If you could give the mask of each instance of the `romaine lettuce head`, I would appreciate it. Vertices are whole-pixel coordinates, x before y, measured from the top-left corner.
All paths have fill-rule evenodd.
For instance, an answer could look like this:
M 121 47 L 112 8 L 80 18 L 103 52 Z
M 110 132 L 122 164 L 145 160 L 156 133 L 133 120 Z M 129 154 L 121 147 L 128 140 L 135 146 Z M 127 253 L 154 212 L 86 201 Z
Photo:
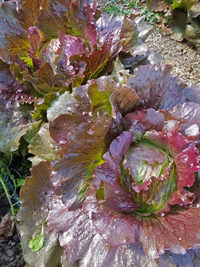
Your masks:
M 123 84 L 118 83 L 111 77 L 101 77 L 73 90 L 72 94 L 65 93 L 56 100 L 48 111 L 51 138 L 60 146 L 59 157 L 52 162 L 44 160 L 32 168 L 32 176 L 27 178 L 21 192 L 22 205 L 18 215 L 20 233 L 21 233 L 25 259 L 32 266 L 51 266 L 51 259 L 63 266 L 136 266 L 198 266 L 200 262 L 200 195 L 199 172 L 200 168 L 199 139 L 199 118 L 200 108 L 198 91 L 182 83 L 176 78 L 171 76 L 169 68 L 142 66 Z M 33 253 L 27 244 L 41 232 L 42 224 L 44 228 L 44 247 Z

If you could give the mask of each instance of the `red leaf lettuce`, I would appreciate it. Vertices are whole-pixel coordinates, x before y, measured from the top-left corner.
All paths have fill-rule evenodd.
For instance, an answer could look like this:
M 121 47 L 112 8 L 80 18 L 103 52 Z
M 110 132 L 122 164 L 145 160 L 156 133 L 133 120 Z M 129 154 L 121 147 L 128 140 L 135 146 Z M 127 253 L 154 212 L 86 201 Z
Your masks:
M 45 160 L 32 168 L 32 176 L 27 178 L 26 182 L 21 191 L 21 198 L 22 206 L 18 214 L 19 224 L 26 261 L 30 264 L 36 266 L 45 266 L 44 261 L 50 258 L 50 253 L 59 250 L 54 260 L 65 266 L 107 266 L 148 266 L 198 266 L 200 262 L 199 250 L 200 244 L 200 197 L 199 174 L 200 167 L 199 140 L 199 112 L 200 108 L 198 91 L 182 83 L 176 78 L 170 75 L 170 68 L 164 68 L 153 66 L 142 66 L 124 84 L 116 83 L 112 77 L 101 77 L 86 84 L 74 89 L 72 94 L 66 92 L 57 99 L 48 111 L 48 118 L 50 125 L 50 135 L 60 147 L 59 156 L 55 154 L 55 160 L 51 163 Z M 47 218 L 44 248 L 32 254 L 27 242 L 40 232 L 42 223 Z M 52 236 L 58 241 L 52 250 L 49 243 Z M 60 247 L 64 248 L 64 255 Z

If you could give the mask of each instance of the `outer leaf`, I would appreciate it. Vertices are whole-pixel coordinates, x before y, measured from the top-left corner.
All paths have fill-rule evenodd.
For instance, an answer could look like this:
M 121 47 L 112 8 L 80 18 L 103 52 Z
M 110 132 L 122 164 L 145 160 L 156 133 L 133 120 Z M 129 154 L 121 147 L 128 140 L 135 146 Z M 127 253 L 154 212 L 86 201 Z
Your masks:
M 41 161 L 45 160 L 52 161 L 55 159 L 59 159 L 60 158 L 58 149 L 58 145 L 50 136 L 49 130 L 49 126 L 47 123 L 43 125 L 38 132 L 33 138 L 30 143 L 28 147 L 29 149 L 29 153 L 30 153 L 34 155 L 34 157 L 28 159 L 32 161 L 33 165 L 35 165 Z
M 35 92 L 34 87 L 29 83 L 21 83 L 16 80 L 10 70 L 10 69 L 9 65 L 0 60 L 0 98 L 5 100 L 8 102 L 8 106 L 13 102 L 17 101 L 30 103 L 34 101 L 35 98 L 41 96 Z
M 186 11 L 185 11 L 181 9 L 174 9 L 172 15 L 172 23 L 170 27 L 171 38 L 175 39 L 177 41 L 182 41 L 185 37 L 185 33 L 187 21 L 187 15 Z
M 127 53 L 130 52 L 133 56 L 136 55 L 146 54 L 147 50 L 146 46 L 142 43 L 140 39 L 138 38 L 139 32 L 137 28 L 137 24 L 130 19 L 130 18 L 122 16 L 117 16 L 117 18 L 114 14 L 110 16 L 108 14 L 104 13 L 102 15 L 97 22 L 98 36 L 98 38 L 101 44 L 102 43 L 107 42 L 111 47 L 111 56 L 112 58 L 117 55 L 120 51 L 123 51 Z
M 182 10 L 187 11 L 198 1 L 196 0 L 188 0 L 190 1 L 184 0 L 173 0 L 172 9 L 176 9 L 174 8 L 180 9 L 184 9 Z
M 52 91 L 59 91 L 63 86 L 59 79 L 59 75 L 54 75 L 53 69 L 52 68 L 48 62 L 41 66 L 39 70 L 33 73 L 33 75 L 28 75 L 28 74 L 24 76 L 24 80 L 31 82 L 37 91 L 38 91 L 42 94 L 46 94 Z
M 199 222 L 200 212 L 199 208 L 195 208 L 191 206 L 186 209 L 173 209 L 164 216 L 160 216 L 156 217 L 148 218 L 143 217 L 143 234 L 142 241 L 144 252 L 149 256 L 153 258 L 157 258 L 161 255 L 164 254 L 165 250 L 169 250 L 173 253 L 180 254 L 185 254 L 188 249 L 192 248 L 197 249 L 200 245 L 200 237 Z
M 95 197 L 91 198 L 92 191 L 88 189 L 86 192 L 86 200 L 84 203 L 84 209 L 89 212 L 91 212 L 91 216 L 93 223 L 97 230 L 97 233 L 99 233 L 109 245 L 116 247 L 117 246 L 122 245 L 127 243 L 132 244 L 136 243 L 139 235 L 140 235 L 140 224 L 136 217 L 125 214 L 121 214 L 117 212 L 113 211 L 109 211 L 106 207 L 99 205 Z M 90 197 L 87 199 L 88 195 Z
M 50 107 L 47 112 L 47 115 L 48 121 L 52 122 L 55 119 L 60 115 L 63 114 L 67 114 L 72 115 L 70 114 L 75 114 L 82 117 L 83 116 L 83 112 L 88 113 L 86 112 L 90 112 L 90 106 L 91 106 L 87 92 L 88 87 L 89 86 L 85 85 L 77 88 L 73 90 L 73 93 L 71 94 L 68 92 L 63 93 L 65 94 L 61 94 L 57 100 L 52 102 Z
M 199 134 L 200 122 L 199 123 L 200 109 L 200 105 L 196 103 L 188 102 L 185 103 L 177 106 L 171 111 L 167 114 L 166 114 L 169 119 L 175 120 L 179 121 L 180 126 L 183 133 L 188 138 L 194 139 L 195 140 Z
M 55 2 L 51 0 L 46 0 L 42 2 L 40 13 L 37 19 L 37 25 L 47 36 L 51 36 L 53 38 L 57 37 L 57 33 L 60 29 L 64 34 L 68 34 L 76 36 L 85 36 L 85 33 L 89 33 L 88 36 L 86 34 L 86 38 L 90 39 L 91 32 L 88 28 L 93 22 L 95 17 L 96 11 L 94 4 L 93 8 L 88 4 L 84 1 L 79 1 L 81 0 L 75 1 L 69 0 L 66 6 L 66 1 L 60 0 Z M 76 20 L 73 19 L 76 17 Z M 52 25 L 52 21 L 54 22 Z
M 25 260 L 31 265 L 38 267 L 52 266 L 53 267 L 57 266 L 59 264 L 61 256 L 63 253 L 63 248 L 59 245 L 58 240 L 58 236 L 48 231 L 46 225 L 44 225 L 44 234 L 45 240 L 44 245 L 39 251 L 32 253 L 28 246 L 29 240 L 30 240 L 41 232 L 42 224 L 46 219 L 48 217 L 49 209 L 53 202 L 53 187 L 50 181 L 51 167 L 49 162 L 41 162 L 40 164 L 32 169 L 32 177 L 28 177 L 20 193 L 22 205 L 18 214 L 18 219 L 20 222 L 19 227 L 21 235 L 23 242 L 23 247 Z
M 40 7 L 40 0 L 32 1 L 29 0 L 19 4 L 11 1 L 0 4 L 0 45 L 1 55 L 4 61 L 8 63 L 12 60 L 14 60 L 16 56 L 22 59 L 22 60 L 28 57 L 28 52 L 29 54 L 30 47 L 28 39 L 28 28 L 33 25 Z M 17 5 L 19 10 L 17 11 Z M 29 10 L 29 12 L 26 11 Z
M 168 5 L 173 3 L 173 0 L 147 0 L 146 4 L 147 6 L 150 10 L 151 11 L 167 11 L 167 7 L 170 6 Z
M 48 222 L 48 227 L 55 233 L 59 233 L 59 239 L 60 243 L 65 249 L 66 257 L 67 261 L 71 264 L 83 257 L 84 254 L 86 253 L 96 231 L 91 221 L 87 215 L 85 215 L 81 209 L 74 211 L 68 211 L 67 207 L 58 199 L 51 210 L 50 215 Z
M 198 7 L 198 14 L 197 18 L 190 19 L 190 24 L 189 22 L 186 26 L 186 37 L 185 37 L 189 42 L 193 44 L 197 47 L 199 53 L 200 47 L 200 42 L 199 38 L 200 40 L 199 29 L 200 25 L 199 20 L 200 9 Z
M 150 108 L 158 109 L 159 108 L 167 109 L 171 109 L 178 104 L 183 103 L 189 100 L 194 95 L 188 87 L 186 87 L 186 84 L 180 82 L 177 78 L 170 75 L 170 71 L 171 67 L 166 67 L 162 69 L 161 67 L 149 66 L 141 66 L 133 76 L 128 79 L 127 85 L 134 89 L 140 98 L 140 101 L 136 104 L 135 109 Z
M 32 109 L 32 105 L 18 106 L 20 105 L 15 102 L 12 106 L 9 106 L 9 102 L 1 100 L 1 104 L 0 113 L 1 118 L 0 123 L 0 150 L 5 153 L 16 151 L 19 147 L 20 139 L 22 136 L 26 135 L 27 131 L 33 127 L 34 127 L 34 122 L 32 121 L 29 113 Z M 38 125 L 36 121 L 37 127 Z
M 63 196 L 63 202 L 70 198 L 68 202 L 69 207 L 73 205 L 79 205 L 79 202 L 82 201 L 83 195 L 83 191 L 85 191 L 88 179 L 92 177 L 92 172 L 96 166 L 103 163 L 102 155 L 104 154 L 106 149 L 108 145 L 106 138 L 111 121 L 111 117 L 108 115 L 103 115 L 96 124 L 90 123 L 85 123 L 81 124 L 76 128 L 74 128 L 68 136 L 69 143 L 61 149 L 61 153 L 64 157 L 64 159 L 54 163 L 54 174 L 52 177 L 52 181 L 54 185 L 59 186 L 56 193 Z M 76 191 L 77 195 L 73 193 Z M 70 188 L 71 190 L 66 189 Z

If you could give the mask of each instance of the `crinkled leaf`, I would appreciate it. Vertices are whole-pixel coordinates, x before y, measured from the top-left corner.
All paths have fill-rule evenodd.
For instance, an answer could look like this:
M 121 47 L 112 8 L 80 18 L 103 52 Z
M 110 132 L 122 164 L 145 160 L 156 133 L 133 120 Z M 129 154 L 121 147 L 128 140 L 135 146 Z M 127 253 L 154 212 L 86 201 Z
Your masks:
M 128 243 L 132 243 L 132 244 L 136 243 L 138 238 L 140 234 L 140 224 L 138 220 L 135 216 L 130 216 L 126 214 L 115 212 L 117 211 L 111 211 L 105 207 L 99 204 L 92 189 L 88 189 L 86 192 L 86 200 L 84 203 L 84 210 L 90 214 L 93 221 L 93 223 L 96 228 L 98 233 L 103 236 L 107 243 L 112 246 L 117 246 Z
M 9 103 L 6 105 L 15 101 L 26 102 L 30 103 L 33 102 L 36 97 L 39 97 L 39 93 L 38 95 L 33 86 L 29 83 L 21 83 L 16 80 L 10 70 L 10 66 L 2 61 L 1 59 L 0 61 L 0 98 L 1 98 L 7 101 Z
M 167 117 L 173 120 L 175 120 L 179 121 L 181 129 L 181 130 L 186 137 L 187 135 L 187 138 L 194 138 L 198 136 L 199 135 L 200 121 L 199 123 L 200 109 L 200 105 L 196 103 L 188 102 L 185 103 L 177 106 L 171 111 L 166 114 Z
M 48 222 L 48 227 L 55 233 L 59 233 L 59 239 L 60 243 L 65 249 L 66 257 L 67 261 L 71 264 L 83 257 L 84 254 L 86 253 L 95 233 L 96 233 L 95 229 L 91 221 L 88 216 L 83 213 L 82 208 L 75 211 L 68 211 L 68 208 L 58 199 L 54 204 L 51 210 L 50 215 Z
M 108 152 L 102 157 L 108 162 L 96 167 L 93 173 L 94 180 L 93 184 L 98 196 L 99 188 L 100 190 L 103 182 L 103 200 L 101 204 L 106 207 L 112 210 L 124 212 L 131 213 L 137 210 L 139 206 L 137 202 L 134 201 L 133 196 L 122 187 L 121 182 L 121 173 L 120 164 L 124 154 L 127 151 L 133 136 L 130 132 L 124 132 L 112 142 L 110 146 L 110 153 Z
M 109 99 L 112 93 L 115 89 L 113 88 L 110 90 L 107 89 L 109 88 L 104 88 L 104 90 L 97 90 L 99 89 L 97 84 L 91 84 L 88 88 L 88 94 L 91 100 L 91 110 L 96 113 L 98 111 L 100 112 L 106 110 L 108 114 L 112 115 L 111 114 L 112 108 Z
M 198 1 L 196 0 L 173 0 L 172 9 L 181 9 L 185 11 L 187 11 Z
M 50 129 L 51 137 L 58 143 L 62 145 L 64 145 L 68 143 L 67 135 L 72 129 L 76 127 L 80 124 L 86 121 L 83 116 L 81 116 L 78 114 L 63 114 L 59 116 L 50 124 Z
M 167 6 L 168 8 L 169 4 L 172 4 L 173 0 L 147 0 L 146 4 L 147 6 L 150 10 L 151 11 L 167 11 Z
M 161 131 L 162 131 L 163 127 L 164 127 L 165 119 L 164 115 L 159 111 L 150 108 L 146 110 L 136 111 L 132 113 L 127 114 L 124 119 L 125 124 L 125 128 L 132 132 L 135 136 L 137 140 L 141 140 L 145 132 L 150 130 Z
M 27 104 L 21 105 L 20 105 L 16 102 L 12 104 L 2 99 L 1 98 L 1 103 L 0 114 L 1 118 L 0 123 L 0 150 L 5 153 L 10 152 L 16 151 L 18 149 L 21 137 L 27 134 L 28 130 L 29 130 L 37 124 L 38 126 L 38 123 L 31 120 L 30 112 L 33 108 L 32 105 Z
M 71 205 L 76 202 L 82 200 L 83 196 L 81 192 L 85 190 L 88 178 L 91 178 L 92 172 L 97 165 L 101 165 L 104 161 L 102 157 L 109 145 L 106 136 L 108 132 L 110 124 L 112 118 L 106 114 L 101 117 L 96 123 L 83 123 L 78 126 L 71 131 L 68 135 L 69 143 L 62 148 L 61 153 L 63 155 L 63 159 L 54 163 L 54 174 L 52 177 L 52 182 L 57 186 L 62 185 L 57 189 L 56 194 L 63 195 L 63 199 L 71 198 L 69 205 Z M 65 189 L 70 187 L 70 191 Z M 73 194 L 77 191 L 77 195 Z
M 34 155 L 34 157 L 28 159 L 35 165 L 41 161 L 45 160 L 52 161 L 55 159 L 59 159 L 60 158 L 58 149 L 58 145 L 50 136 L 49 130 L 49 126 L 47 123 L 43 125 L 38 132 L 33 138 L 30 143 L 28 147 L 29 149 L 29 153 L 30 153 Z
M 131 88 L 135 90 L 138 95 L 140 99 L 136 105 L 135 109 L 150 108 L 159 109 L 157 108 L 172 109 L 176 105 L 187 101 L 190 93 L 190 90 L 186 91 L 186 84 L 180 82 L 177 78 L 170 75 L 170 71 L 171 67 L 169 66 L 164 68 L 152 66 L 141 66 L 134 75 L 130 77 L 127 83 Z
M 112 58 L 117 55 L 120 51 L 123 51 L 127 53 L 130 52 L 133 56 L 136 55 L 142 55 L 146 53 L 147 52 L 147 48 L 145 44 L 140 40 L 139 36 L 139 32 L 137 26 L 137 24 L 128 17 L 121 16 L 117 16 L 117 18 L 113 13 L 110 17 L 107 13 L 103 13 L 97 22 L 98 36 L 99 41 L 104 44 L 105 40 L 111 47 L 111 56 Z M 140 29 L 144 30 L 144 26 Z M 149 29 L 147 25 L 148 31 Z
M 70 114 L 68 115 L 74 114 L 78 115 L 83 116 L 83 114 L 91 111 L 90 108 L 91 105 L 89 101 L 89 97 L 87 93 L 88 87 L 88 85 L 84 85 L 74 89 L 71 95 L 68 91 L 63 94 L 60 95 L 56 100 L 51 103 L 51 107 L 47 110 L 47 115 L 48 121 L 52 122 L 55 119 L 60 115 L 63 114 Z
M 90 54 L 88 55 L 84 53 L 85 54 L 79 55 L 74 55 L 70 57 L 70 61 L 78 62 L 80 70 L 81 69 L 83 65 L 84 67 L 83 71 L 85 78 L 83 76 L 83 81 L 86 80 L 94 78 L 94 79 L 98 77 L 103 70 L 105 68 L 110 56 L 110 48 L 108 44 L 104 43 L 100 48 L 95 44 Z
M 48 216 L 49 210 L 53 202 L 53 187 L 50 181 L 50 175 L 52 170 L 49 162 L 41 162 L 40 164 L 32 168 L 32 176 L 27 178 L 24 185 L 21 190 L 20 196 L 22 205 L 17 215 L 20 222 L 19 227 L 20 232 L 23 244 L 24 255 L 25 259 L 29 264 L 37 267 L 41 267 L 50 266 L 54 267 L 58 265 L 60 261 L 61 256 L 63 253 L 63 248 L 59 244 L 57 235 L 49 231 L 45 223 L 44 226 L 44 246 L 38 251 L 32 252 L 28 245 L 30 240 L 36 236 L 41 233 L 42 225 Z
M 68 34 L 76 36 L 85 36 L 85 32 L 90 34 L 85 38 L 90 38 L 91 31 L 87 29 L 93 23 L 95 18 L 96 12 L 95 5 L 91 6 L 84 1 L 79 1 L 81 0 L 76 1 L 68 0 L 67 5 L 65 0 L 54 1 L 50 0 L 47 0 L 42 2 L 39 16 L 38 16 L 36 25 L 48 36 L 56 38 L 59 30 L 61 30 L 64 34 Z M 54 22 L 52 25 L 52 21 Z
M 28 74 L 24 76 L 24 80 L 31 82 L 37 91 L 42 94 L 46 94 L 52 91 L 59 91 L 63 86 L 61 82 L 59 80 L 59 76 L 54 74 L 53 70 L 49 63 L 48 62 L 41 66 L 39 70 L 33 73 L 33 75 L 28 75 Z
M 4 61 L 8 63 L 13 60 L 17 57 L 23 60 L 27 59 L 29 55 L 30 47 L 28 37 L 28 27 L 33 26 L 40 7 L 40 0 L 32 1 L 28 0 L 20 3 L 21 4 L 15 3 L 17 2 L 9 1 L 4 3 L 0 3 L 0 45 L 1 55 Z M 18 6 L 18 11 L 16 10 Z
M 199 30 L 200 24 L 199 20 L 199 16 L 198 14 L 197 18 L 195 18 L 191 19 L 189 23 L 186 26 L 186 34 L 185 38 L 191 43 L 197 47 L 199 53 L 200 49 L 200 37 Z M 198 13 L 200 14 L 200 8 Z
M 143 217 L 142 224 L 143 222 L 143 227 L 142 242 L 144 251 L 149 257 L 153 258 L 157 258 L 161 255 L 165 253 L 165 250 L 169 250 L 173 253 L 180 254 L 185 254 L 187 250 L 192 248 L 195 249 L 199 248 L 200 244 L 200 234 L 199 225 L 200 209 L 191 206 L 186 209 L 176 208 L 173 209 L 164 216 Z
M 170 26 L 170 28 L 171 38 L 177 41 L 182 41 L 185 37 L 186 33 L 185 33 L 187 22 L 187 15 L 186 11 L 185 11 L 181 9 L 174 9 L 172 15 L 172 22 Z

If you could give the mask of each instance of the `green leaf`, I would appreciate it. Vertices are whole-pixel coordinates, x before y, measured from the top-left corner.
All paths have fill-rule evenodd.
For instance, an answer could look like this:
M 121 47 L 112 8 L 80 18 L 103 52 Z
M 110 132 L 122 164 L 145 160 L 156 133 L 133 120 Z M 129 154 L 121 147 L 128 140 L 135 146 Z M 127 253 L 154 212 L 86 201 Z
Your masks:
M 181 9 L 185 11 L 187 11 L 198 1 L 196 0 L 174 0 L 172 6 L 172 10 L 176 8 Z
M 33 253 L 34 252 L 39 251 L 43 246 L 44 242 L 44 238 L 43 234 L 40 234 L 38 235 L 34 238 L 29 241 L 29 247 Z
M 101 111 L 105 109 L 107 112 L 107 113 L 111 115 L 112 107 L 109 99 L 114 90 L 104 91 L 99 91 L 98 89 L 98 85 L 96 84 L 92 84 L 94 85 L 89 86 L 88 91 L 88 93 L 91 99 L 92 105 L 91 110 L 92 108 L 92 112 Z
M 16 179 L 16 186 L 18 187 L 22 187 L 20 186 L 24 185 L 25 181 L 25 179 L 18 179 L 20 178 Z

